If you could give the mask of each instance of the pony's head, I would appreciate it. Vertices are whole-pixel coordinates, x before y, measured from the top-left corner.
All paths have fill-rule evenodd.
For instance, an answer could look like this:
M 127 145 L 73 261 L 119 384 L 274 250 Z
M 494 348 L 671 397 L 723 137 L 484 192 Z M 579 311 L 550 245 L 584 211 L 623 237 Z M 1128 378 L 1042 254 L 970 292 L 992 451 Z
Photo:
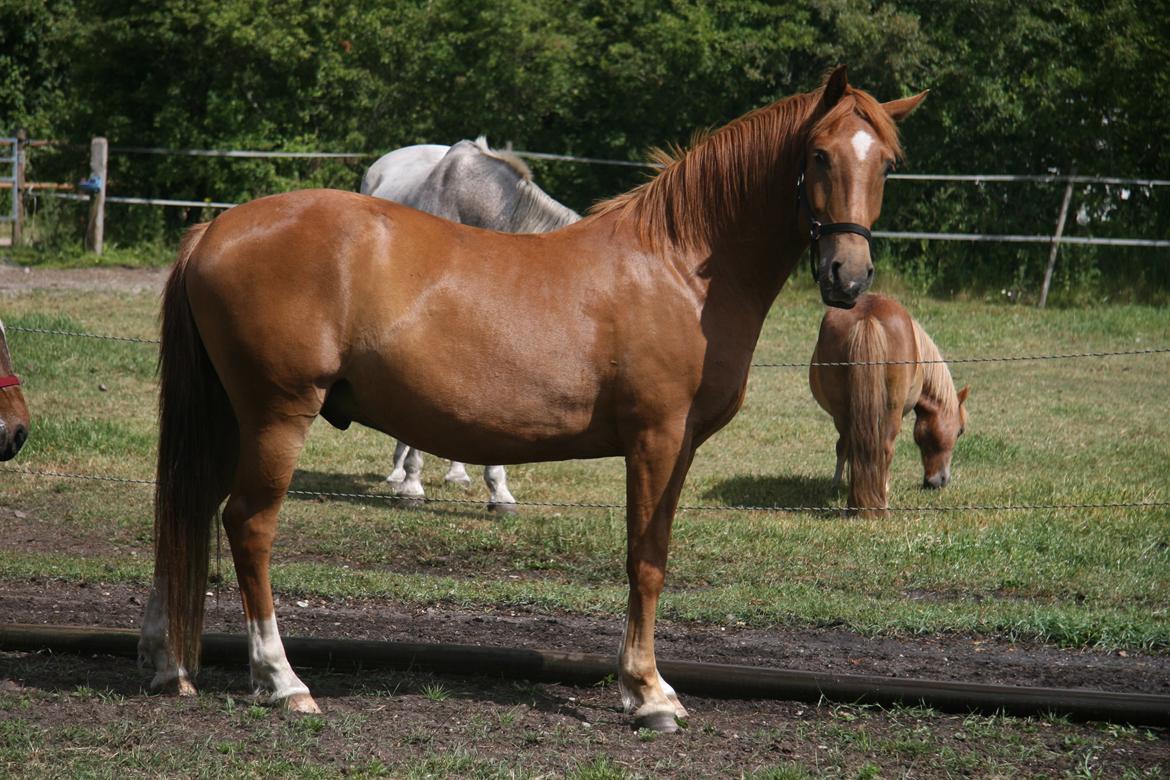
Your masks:
M 30 424 L 28 409 L 20 385 L 20 380 L 14 373 L 8 348 L 3 323 L 0 321 L 0 461 L 6 461 L 16 456 L 27 438 Z
M 872 284 L 874 269 L 871 255 L 869 229 L 880 214 L 885 180 L 902 154 L 896 124 L 907 116 L 925 99 L 926 92 L 907 98 L 881 103 L 865 92 L 849 86 L 844 65 L 834 70 L 823 87 L 802 159 L 798 191 L 800 218 L 808 223 L 814 274 L 825 304 L 849 309 Z
M 964 433 L 967 423 L 967 412 L 965 406 L 970 387 L 966 387 L 954 394 L 954 404 L 925 400 L 916 407 L 917 415 L 914 430 L 914 439 L 920 450 L 924 469 L 923 487 L 929 489 L 942 488 L 950 482 L 952 457 L 958 438 Z

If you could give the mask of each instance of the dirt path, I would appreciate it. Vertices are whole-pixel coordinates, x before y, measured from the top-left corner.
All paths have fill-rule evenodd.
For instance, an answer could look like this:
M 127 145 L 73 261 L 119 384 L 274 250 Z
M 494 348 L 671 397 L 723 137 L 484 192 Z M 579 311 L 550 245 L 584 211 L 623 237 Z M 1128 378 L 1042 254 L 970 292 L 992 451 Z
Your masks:
M 1170 695 L 1170 656 L 1062 649 L 1044 645 L 953 635 L 914 637 L 868 637 L 838 628 L 792 628 L 754 629 L 732 626 L 703 626 L 662 621 L 656 639 L 659 658 L 912 678 L 927 678 L 1014 685 L 1132 691 Z M 515 609 L 469 611 L 442 604 L 420 610 L 387 600 L 309 600 L 285 597 L 279 601 L 277 615 L 283 635 L 525 647 L 606 654 L 616 653 L 623 627 L 620 618 L 602 618 Z M 136 628 L 140 623 L 145 594 L 142 588 L 120 585 L 82 585 L 48 579 L 34 582 L 0 581 L 0 622 Z M 208 598 L 208 631 L 244 633 L 237 593 L 225 587 L 219 598 Z
M 129 268 L 113 267 L 105 268 L 49 269 L 32 268 L 0 263 L 0 291 L 55 290 L 97 290 L 130 292 L 161 291 L 168 269 Z

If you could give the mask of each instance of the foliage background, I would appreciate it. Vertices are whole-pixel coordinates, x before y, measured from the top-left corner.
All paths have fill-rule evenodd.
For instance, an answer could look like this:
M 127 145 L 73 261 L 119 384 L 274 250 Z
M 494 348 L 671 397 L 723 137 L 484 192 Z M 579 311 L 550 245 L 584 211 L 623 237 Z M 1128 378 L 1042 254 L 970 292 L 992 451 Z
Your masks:
M 854 82 L 886 100 L 930 88 L 931 99 L 902 129 L 909 156 L 901 170 L 936 173 L 1067 173 L 1166 178 L 1170 173 L 1170 6 L 1133 0 L 955 0 L 768 2 L 764 0 L 405 0 L 222 0 L 211 4 L 190 0 L 0 0 L 0 133 L 26 126 L 33 137 L 80 143 L 104 134 L 114 146 L 356 151 L 378 153 L 416 142 L 449 142 L 483 133 L 499 146 L 510 139 L 517 148 L 638 161 L 650 146 L 687 142 L 694 130 L 714 126 L 776 98 L 816 87 L 826 69 L 844 61 Z M 235 201 L 305 185 L 356 188 L 363 164 L 319 161 L 225 160 L 114 154 L 109 185 L 114 193 Z M 1062 194 L 1060 185 L 899 183 L 889 189 L 882 228 L 1032 234 L 1052 231 Z M 915 287 L 938 294 L 1037 289 L 1048 247 L 887 242 L 881 253 Z M 1063 247 L 1055 295 L 1071 302 L 1108 296 L 1165 300 L 1170 286 L 1170 251 Z M 1170 194 L 1161 189 L 1097 186 L 1076 190 L 1069 234 L 1170 238 Z M 533 165 L 544 188 L 578 210 L 637 183 L 645 174 L 634 169 L 548 163 Z M 118 245 L 171 242 L 182 224 L 210 214 L 112 205 L 107 234 Z M 38 241 L 76 246 L 82 209 L 38 199 Z M 56 147 L 30 154 L 30 179 L 72 181 L 85 175 L 85 151 Z

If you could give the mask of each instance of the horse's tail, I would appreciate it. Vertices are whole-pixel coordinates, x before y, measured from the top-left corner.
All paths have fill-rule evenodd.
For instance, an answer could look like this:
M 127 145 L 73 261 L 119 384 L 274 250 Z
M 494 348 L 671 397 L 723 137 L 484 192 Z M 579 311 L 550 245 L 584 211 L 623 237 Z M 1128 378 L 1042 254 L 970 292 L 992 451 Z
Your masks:
M 890 460 L 883 434 L 888 403 L 887 374 L 888 367 L 884 365 L 850 365 L 849 370 L 850 422 L 849 445 L 849 504 L 853 507 L 878 508 L 884 510 L 886 505 L 885 484 L 888 477 Z M 887 360 L 888 350 L 886 333 L 879 320 L 873 317 L 864 317 L 852 326 L 847 338 L 848 361 L 852 363 Z M 882 510 L 861 513 L 867 516 L 885 514 Z
M 228 398 L 205 349 L 192 314 L 185 283 L 190 260 L 209 223 L 193 226 L 185 236 L 164 291 L 161 319 L 159 431 L 154 537 L 156 553 L 156 579 L 165 582 L 169 645 L 178 667 L 193 676 L 198 668 L 208 564 L 211 521 L 227 490 L 238 447 L 237 423 Z

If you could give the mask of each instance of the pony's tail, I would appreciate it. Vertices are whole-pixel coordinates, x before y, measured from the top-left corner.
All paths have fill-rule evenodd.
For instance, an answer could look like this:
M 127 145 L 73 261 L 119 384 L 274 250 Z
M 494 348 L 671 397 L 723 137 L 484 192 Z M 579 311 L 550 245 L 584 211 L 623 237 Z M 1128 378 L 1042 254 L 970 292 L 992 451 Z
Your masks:
M 161 319 L 159 430 L 154 535 L 156 555 L 156 580 L 165 583 L 169 646 L 178 667 L 193 676 L 198 670 L 208 566 L 211 521 L 227 489 L 239 446 L 237 423 L 228 398 L 204 347 L 191 311 L 185 283 L 189 262 L 209 223 L 194 226 L 186 233 L 164 291 Z
M 870 508 L 860 514 L 867 517 L 884 515 L 886 504 L 885 482 L 888 477 L 890 462 L 883 433 L 888 394 L 886 378 L 887 365 L 850 365 L 849 370 L 850 422 L 849 445 L 849 503 L 851 507 Z M 853 325 L 847 337 L 847 354 L 850 363 L 880 361 L 887 359 L 888 352 L 886 333 L 879 321 L 872 317 L 865 317 Z

